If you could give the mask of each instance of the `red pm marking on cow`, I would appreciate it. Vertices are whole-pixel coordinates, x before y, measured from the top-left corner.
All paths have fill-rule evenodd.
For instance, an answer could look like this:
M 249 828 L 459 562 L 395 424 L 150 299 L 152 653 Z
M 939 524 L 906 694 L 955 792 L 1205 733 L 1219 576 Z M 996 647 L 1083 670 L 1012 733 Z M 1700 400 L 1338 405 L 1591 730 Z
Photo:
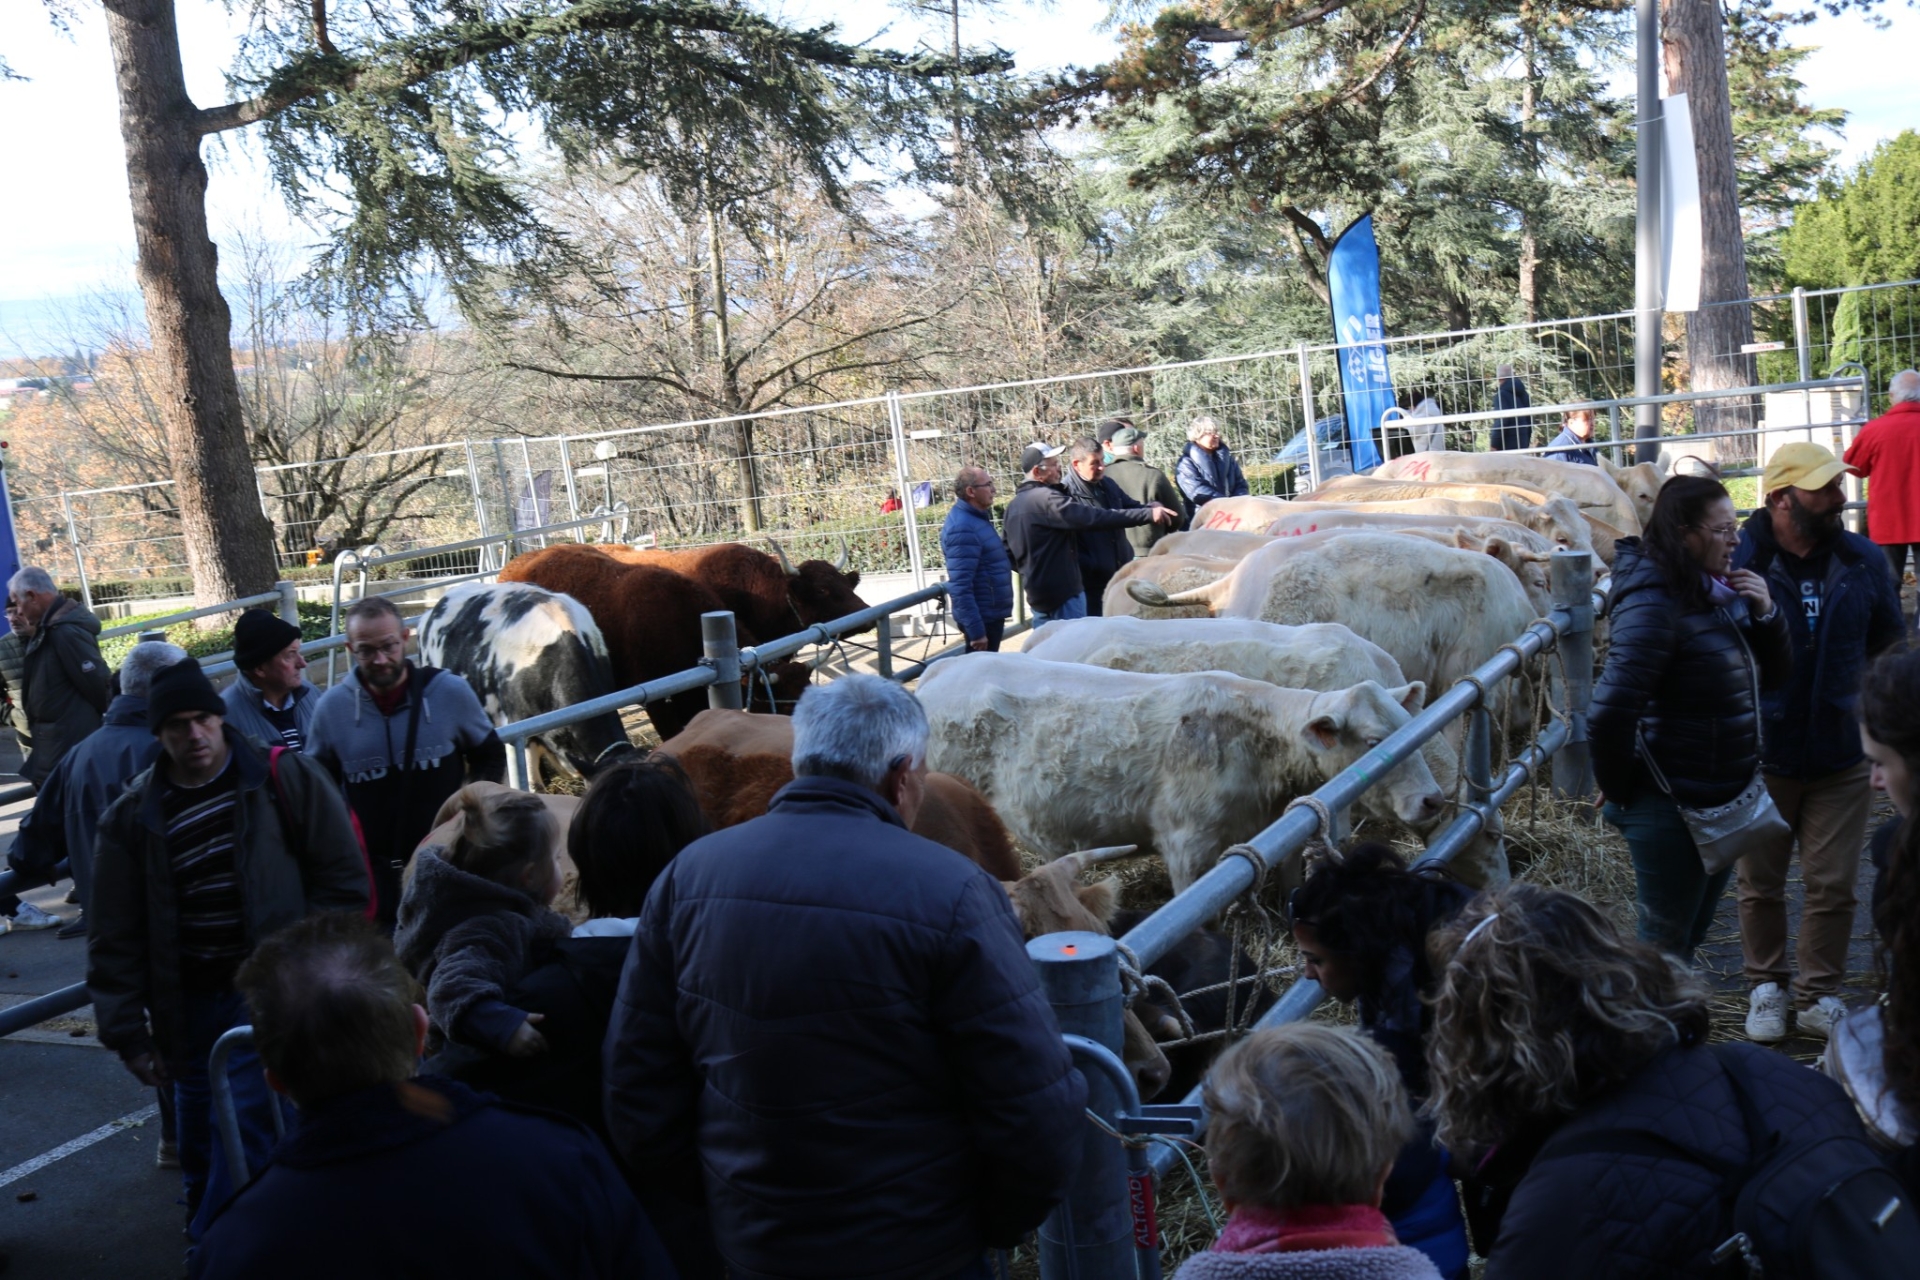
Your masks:
M 1238 516 L 1226 511 L 1216 511 L 1203 525 L 1203 529 L 1220 529 L 1235 530 L 1239 528 L 1242 522 Z
M 1412 477 L 1423 481 L 1429 478 L 1432 466 L 1431 462 L 1426 460 L 1416 460 L 1408 463 L 1405 469 Z

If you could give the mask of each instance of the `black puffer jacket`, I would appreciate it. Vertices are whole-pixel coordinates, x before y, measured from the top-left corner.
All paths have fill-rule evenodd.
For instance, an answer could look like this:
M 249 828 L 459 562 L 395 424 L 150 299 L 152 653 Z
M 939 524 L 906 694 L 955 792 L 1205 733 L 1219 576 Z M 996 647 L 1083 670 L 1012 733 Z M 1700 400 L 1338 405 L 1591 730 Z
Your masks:
M 1719 1175 L 1680 1154 L 1583 1150 L 1556 1155 L 1556 1150 L 1582 1136 L 1636 1130 L 1721 1160 L 1744 1164 L 1751 1158 L 1738 1100 L 1715 1052 L 1694 1048 L 1669 1050 L 1620 1086 L 1594 1100 L 1562 1125 L 1536 1157 L 1515 1161 L 1503 1147 L 1481 1171 L 1493 1184 L 1519 1177 L 1489 1256 L 1483 1280 L 1683 1280 L 1728 1275 L 1710 1262 L 1710 1253 L 1733 1233 Z M 1865 1139 L 1850 1100 L 1834 1081 L 1769 1050 L 1738 1043 L 1718 1050 L 1742 1055 L 1756 1104 L 1789 1143 L 1837 1132 Z
M 950 1274 L 1032 1229 L 1065 1190 L 1079 1159 L 1085 1090 L 1041 991 L 1004 889 L 967 859 L 905 830 L 896 811 L 874 791 L 836 778 L 802 777 L 778 792 L 765 816 L 700 839 L 677 855 L 651 888 L 624 972 L 606 1047 L 607 1120 L 617 1149 L 637 1176 L 675 1176 L 698 1151 L 718 1245 L 735 1280 L 774 1276 L 848 1280 L 921 1280 Z
M 1636 751 L 1636 729 L 1682 805 L 1711 806 L 1730 801 L 1753 779 L 1760 759 L 1760 722 L 1749 655 L 1758 663 L 1760 689 L 1774 689 L 1790 678 L 1792 658 L 1784 611 L 1777 603 L 1768 622 L 1754 621 L 1741 598 L 1725 606 L 1682 612 L 1660 567 L 1643 554 L 1637 538 L 1617 542 L 1606 667 L 1592 697 L 1589 730 L 1596 781 L 1609 799 L 1625 804 L 1653 781 Z

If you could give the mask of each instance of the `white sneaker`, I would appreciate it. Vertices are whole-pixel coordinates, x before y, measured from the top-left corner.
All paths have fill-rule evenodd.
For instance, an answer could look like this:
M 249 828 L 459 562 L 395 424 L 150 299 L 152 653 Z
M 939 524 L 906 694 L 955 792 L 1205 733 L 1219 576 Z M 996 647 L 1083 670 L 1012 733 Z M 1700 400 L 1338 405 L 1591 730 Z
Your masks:
M 1797 1028 L 1802 1035 L 1821 1038 L 1829 1037 L 1831 1030 L 1848 1014 L 1848 1009 L 1840 998 L 1832 996 L 1818 998 L 1815 1004 L 1799 1012 L 1797 1016 Z
M 35 930 L 53 927 L 65 923 L 61 918 L 46 911 L 31 903 L 22 902 L 12 918 L 12 930 Z
M 1749 1012 L 1745 1024 L 1746 1035 L 1753 1042 L 1765 1044 L 1778 1043 L 1787 1036 L 1785 995 L 1778 983 L 1767 982 L 1760 985 L 1751 991 Z

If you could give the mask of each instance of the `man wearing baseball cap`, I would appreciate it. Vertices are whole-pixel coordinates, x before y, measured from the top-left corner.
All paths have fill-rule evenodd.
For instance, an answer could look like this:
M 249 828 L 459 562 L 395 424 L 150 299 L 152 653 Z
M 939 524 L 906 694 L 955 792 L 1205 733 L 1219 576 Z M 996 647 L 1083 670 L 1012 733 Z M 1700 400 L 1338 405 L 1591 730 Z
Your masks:
M 1015 569 L 1020 575 L 1036 628 L 1048 621 L 1087 617 L 1087 603 L 1079 563 L 1075 535 L 1084 530 L 1125 528 L 1152 523 L 1170 525 L 1178 518 L 1178 511 L 1157 504 L 1120 510 L 1108 510 L 1074 501 L 1062 484 L 1059 458 L 1065 448 L 1036 442 L 1023 449 L 1020 466 L 1025 477 L 1004 515 L 1005 540 Z
M 1902 637 L 1899 603 L 1879 547 L 1842 527 L 1844 463 L 1822 446 L 1798 441 L 1778 448 L 1766 465 L 1763 480 L 1764 505 L 1750 515 L 1731 563 L 1734 569 L 1749 569 L 1765 578 L 1770 593 L 1786 610 L 1794 651 L 1793 673 L 1784 687 L 1763 691 L 1762 769 L 1774 801 L 1794 832 L 1805 893 L 1794 973 L 1787 957 L 1786 885 L 1790 850 L 1740 861 L 1738 894 L 1746 977 L 1751 985 L 1748 1038 L 1767 1044 L 1786 1037 L 1789 983 L 1800 1035 L 1824 1037 L 1846 1010 L 1841 998 L 1855 908 L 1855 882 L 1872 792 L 1855 714 L 1862 672 L 1869 659 Z
M 242 613 L 234 630 L 235 679 L 223 693 L 227 723 L 251 739 L 268 746 L 283 745 L 294 752 L 304 749 L 318 700 L 318 690 L 304 676 L 307 661 L 301 651 L 300 629 L 267 611 L 254 609 Z
M 1184 504 L 1177 488 L 1164 470 L 1143 461 L 1143 448 L 1146 434 L 1124 419 L 1113 419 L 1101 424 L 1100 439 L 1113 456 L 1105 474 L 1130 498 L 1139 503 L 1162 505 L 1184 513 Z M 1155 543 L 1177 528 L 1185 528 L 1186 516 L 1171 524 L 1150 524 L 1126 529 L 1125 535 L 1137 556 L 1145 556 Z

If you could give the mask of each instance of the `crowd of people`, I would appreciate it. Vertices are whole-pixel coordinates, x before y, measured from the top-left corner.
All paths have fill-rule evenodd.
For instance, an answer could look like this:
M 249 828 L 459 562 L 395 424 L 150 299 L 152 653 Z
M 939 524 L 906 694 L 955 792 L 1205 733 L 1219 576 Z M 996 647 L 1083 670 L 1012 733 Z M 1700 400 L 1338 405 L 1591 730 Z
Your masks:
M 346 616 L 351 673 L 323 693 L 305 680 L 298 630 L 265 612 L 242 616 L 225 693 L 177 646 L 144 641 L 109 674 L 91 617 L 30 568 L 7 584 L 39 796 L 8 859 L 25 884 L 73 878 L 100 1040 L 169 1102 L 194 1276 L 553 1275 L 980 1279 L 1066 1195 L 1081 1153 L 1086 1092 L 1040 990 L 1006 891 L 976 865 L 909 830 L 925 795 L 928 718 L 911 692 L 858 674 L 808 690 L 794 712 L 793 778 L 761 818 L 713 832 L 681 767 L 658 755 L 604 768 L 566 823 L 544 798 L 497 787 L 505 752 L 466 680 L 407 658 L 408 627 L 387 601 L 362 600 Z M 1588 726 L 1604 814 L 1631 851 L 1637 929 L 1624 932 L 1578 895 L 1520 883 L 1478 894 L 1370 843 L 1324 859 L 1285 904 L 1306 977 L 1358 1013 L 1355 1026 L 1295 1025 L 1246 1036 L 1207 1075 L 1206 1159 L 1229 1216 L 1213 1249 L 1183 1264 L 1187 1279 L 1464 1277 L 1475 1253 L 1486 1277 L 1710 1277 L 1729 1264 L 1789 1275 L 1795 1242 L 1816 1238 L 1866 1276 L 1901 1274 L 1920 1244 L 1920 888 L 1920 650 L 1909 641 L 1888 536 L 1920 531 L 1877 521 L 1871 542 L 1841 527 L 1843 461 L 1813 444 L 1776 449 L 1744 524 L 1718 480 L 1680 476 L 1664 485 L 1642 536 L 1617 543 L 1610 648 Z M 1105 579 L 1208 498 L 1247 489 L 1215 423 L 1198 418 L 1172 478 L 1140 458 L 1141 433 L 1123 419 L 1069 446 L 1030 445 L 1000 535 L 990 474 L 963 468 L 944 532 L 956 617 L 974 649 L 999 647 L 1017 568 L 1037 619 L 1085 616 Z M 1694 957 L 1736 873 L 1751 1043 L 1708 1044 L 1708 999 Z M 1843 997 L 1859 858 L 1876 789 L 1898 812 L 1872 840 L 1878 1004 L 1849 1011 Z M 249 1181 L 212 1136 L 210 1049 L 243 1024 L 252 1041 L 227 1062 Z M 1830 1039 L 1826 1075 L 1765 1049 L 1792 1029 Z M 1863 465 L 1886 477 L 1920 451 L 1874 424 Z M 1791 943 L 1785 888 L 1796 856 L 1806 899 Z M 296 1117 L 276 1144 L 275 1109 Z

